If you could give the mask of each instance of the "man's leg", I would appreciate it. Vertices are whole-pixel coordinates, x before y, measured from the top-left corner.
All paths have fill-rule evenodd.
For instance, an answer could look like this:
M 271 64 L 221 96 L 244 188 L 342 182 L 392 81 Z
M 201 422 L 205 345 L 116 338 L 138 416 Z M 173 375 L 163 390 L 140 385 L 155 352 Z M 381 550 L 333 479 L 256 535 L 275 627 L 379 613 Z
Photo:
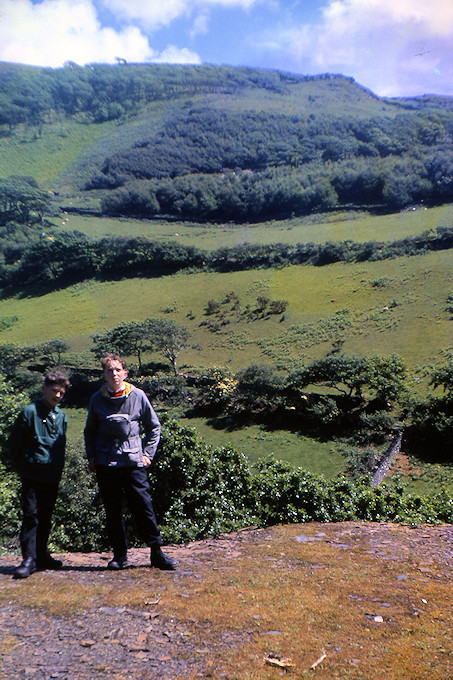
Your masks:
M 22 522 L 20 532 L 20 543 L 23 560 L 21 564 L 15 569 L 14 578 L 21 579 L 26 578 L 36 571 L 36 539 L 38 523 L 38 506 L 35 485 L 29 480 L 23 478 L 21 492 Z
M 37 547 L 38 511 L 38 502 L 35 483 L 27 479 L 23 479 L 21 493 L 22 521 L 20 532 L 20 543 L 23 560 L 30 558 L 36 563 Z
M 130 511 L 137 526 L 139 534 L 142 539 L 148 546 L 155 545 L 162 545 L 162 540 L 155 515 L 147 473 L 145 468 L 135 468 L 131 467 L 126 469 L 127 476 L 125 478 L 125 492 Z
M 147 472 L 145 468 L 128 468 L 127 482 L 125 485 L 125 490 L 130 510 L 135 521 L 141 538 L 151 547 L 151 565 L 160 569 L 167 570 L 174 570 L 177 566 L 175 562 L 168 557 L 164 555 L 161 549 L 162 540 L 155 516 Z
M 110 468 L 106 466 L 96 466 L 96 475 L 106 515 L 107 534 L 113 551 L 114 559 L 123 561 L 123 567 L 127 553 L 127 540 L 122 506 L 123 492 L 123 468 Z
M 36 485 L 36 492 L 38 504 L 38 524 L 36 536 L 36 560 L 38 568 L 52 568 L 57 569 L 61 567 L 62 563 L 58 560 L 53 559 L 48 552 L 47 546 L 51 528 L 51 521 L 57 498 L 58 490 L 58 483 L 54 484 L 48 484 L 45 483 Z

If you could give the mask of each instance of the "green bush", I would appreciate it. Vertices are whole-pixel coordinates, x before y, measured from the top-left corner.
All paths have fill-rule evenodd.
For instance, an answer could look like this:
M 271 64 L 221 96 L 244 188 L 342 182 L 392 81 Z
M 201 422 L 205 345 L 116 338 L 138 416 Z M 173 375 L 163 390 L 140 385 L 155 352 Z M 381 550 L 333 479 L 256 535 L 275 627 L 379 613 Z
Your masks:
M 109 546 L 105 528 L 105 514 L 98 493 L 95 475 L 88 472 L 86 460 L 82 449 L 75 445 L 67 447 L 66 462 L 59 490 L 59 494 L 53 517 L 53 525 L 50 540 L 52 549 L 68 551 L 83 552 L 106 550 Z
M 448 395 L 444 397 L 430 396 L 426 401 L 420 402 L 414 401 L 409 405 L 408 414 L 410 425 L 405 433 L 405 437 L 409 447 L 416 455 L 424 460 L 443 462 L 451 462 L 451 435 L 453 427 L 453 398 Z
M 7 472 L 0 466 L 0 548 L 13 549 L 18 547 L 18 539 L 21 517 L 20 508 L 19 481 L 13 473 Z
M 165 542 L 182 543 L 237 530 L 252 525 L 265 526 L 298 522 L 383 521 L 418 523 L 433 522 L 453 522 L 453 499 L 444 488 L 437 495 L 419 497 L 407 494 L 402 486 L 371 488 L 369 477 L 363 476 L 354 481 L 343 477 L 333 480 L 328 480 L 272 458 L 261 459 L 252 471 L 244 455 L 228 448 L 213 449 L 202 442 L 193 430 L 183 427 L 172 421 L 164 424 L 159 454 L 149 473 L 156 513 Z M 108 549 L 104 513 L 98 495 L 95 478 L 87 472 L 82 452 L 76 446 L 69 448 L 55 513 L 50 546 L 52 550 L 87 551 Z M 11 549 L 16 546 L 20 520 L 18 482 L 12 473 L 4 473 L 0 480 L 0 537 L 3 546 Z M 131 545 L 142 545 L 127 514 L 126 519 Z
M 246 457 L 233 449 L 225 448 L 214 449 L 203 443 L 193 430 L 184 428 L 173 422 L 168 422 L 163 431 L 158 457 L 151 470 L 151 481 L 155 510 L 163 534 L 167 541 L 178 542 L 192 540 L 208 535 L 217 535 L 223 532 L 234 530 L 255 523 L 251 478 L 251 472 Z
M 9 461 L 9 457 L 6 447 L 6 442 L 13 424 L 21 409 L 28 403 L 28 399 L 25 394 L 14 389 L 15 388 L 0 375 L 0 445 L 2 453 L 1 460 L 2 463 L 8 465 Z
M 12 470 L 12 466 L 7 444 L 7 440 L 12 426 L 21 409 L 28 403 L 28 399 L 23 393 L 16 391 L 12 385 L 0 376 L 0 498 L 0 546 L 10 548 L 17 547 L 17 538 L 20 525 L 20 511 L 19 482 Z

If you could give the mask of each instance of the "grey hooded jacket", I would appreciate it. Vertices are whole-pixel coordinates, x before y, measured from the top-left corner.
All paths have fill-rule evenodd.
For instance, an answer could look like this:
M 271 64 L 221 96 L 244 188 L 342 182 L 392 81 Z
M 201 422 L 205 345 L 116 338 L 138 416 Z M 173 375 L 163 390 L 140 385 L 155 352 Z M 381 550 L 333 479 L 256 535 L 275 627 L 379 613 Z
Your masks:
M 86 455 L 89 460 L 94 460 L 94 464 L 112 467 L 123 467 L 128 466 L 143 467 L 143 454 L 153 459 L 160 439 L 160 423 L 145 393 L 140 389 L 126 383 L 126 396 L 112 398 L 105 387 L 94 394 L 91 398 L 84 432 Z

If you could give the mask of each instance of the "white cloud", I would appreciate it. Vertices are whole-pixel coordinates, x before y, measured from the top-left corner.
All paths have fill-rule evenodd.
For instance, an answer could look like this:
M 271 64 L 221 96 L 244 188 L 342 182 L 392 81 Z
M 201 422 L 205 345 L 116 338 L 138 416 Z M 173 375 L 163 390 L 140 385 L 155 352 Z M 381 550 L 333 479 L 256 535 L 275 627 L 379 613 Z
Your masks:
M 137 27 L 129 26 L 120 31 L 100 26 L 92 0 L 44 0 L 39 4 L 33 5 L 31 0 L 0 0 L 0 60 L 14 62 L 56 67 L 61 65 L 66 61 L 72 61 L 82 64 L 93 62 L 113 62 L 117 54 L 131 61 L 143 61 L 155 55 L 146 37 Z
M 161 54 L 151 59 L 152 62 L 157 63 L 187 64 L 200 64 L 201 62 L 200 57 L 194 52 L 186 48 L 179 48 L 173 45 L 168 45 L 161 53 Z
M 215 8 L 222 8 L 226 9 L 237 8 L 248 9 L 264 0 L 99 0 L 101 4 L 119 18 L 124 20 L 141 22 L 151 29 L 156 29 L 162 26 L 166 26 L 179 17 L 189 17 L 194 13 L 200 12 L 204 13 Z
M 453 0 L 447 0 L 340 0 L 328 0 L 323 10 L 321 22 L 314 26 L 300 25 L 272 35 L 275 50 L 285 54 L 291 70 L 308 73 L 333 72 L 353 76 L 357 81 L 383 96 L 409 95 L 424 92 L 451 92 L 453 88 L 453 77 L 450 65 L 453 61 Z M 426 51 L 425 55 L 416 56 L 419 51 Z
M 62 66 L 67 60 L 82 64 L 97 62 L 114 63 L 117 55 L 131 62 L 156 61 L 170 63 L 200 63 L 200 57 L 194 52 L 169 45 L 161 54 L 151 47 L 147 38 L 138 27 L 129 25 L 120 30 L 101 26 L 92 0 L 44 0 L 38 4 L 34 4 L 29 0 L 0 0 L 0 60 L 5 61 L 55 67 Z
M 208 33 L 209 15 L 204 13 L 197 15 L 194 21 L 190 32 L 190 36 L 192 39 L 199 35 L 203 35 Z
M 186 0 L 100 0 L 100 4 L 106 8 L 119 19 L 128 21 L 137 20 L 144 24 L 150 28 L 155 29 L 169 24 L 178 17 L 189 13 Z

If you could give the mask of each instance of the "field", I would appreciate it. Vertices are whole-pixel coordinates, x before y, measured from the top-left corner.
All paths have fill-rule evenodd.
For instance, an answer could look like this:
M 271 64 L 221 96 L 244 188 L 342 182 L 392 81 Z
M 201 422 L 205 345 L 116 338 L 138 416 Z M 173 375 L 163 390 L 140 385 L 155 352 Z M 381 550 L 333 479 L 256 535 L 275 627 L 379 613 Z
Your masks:
M 65 339 L 74 351 L 85 351 L 90 349 L 90 335 L 110 328 L 121 322 L 159 316 L 173 319 L 187 326 L 192 334 L 192 346 L 181 354 L 180 360 L 185 368 L 197 367 L 228 366 L 234 371 L 256 362 L 264 361 L 291 368 L 295 362 L 318 357 L 331 348 L 333 340 L 343 339 L 345 352 L 389 354 L 396 353 L 405 358 L 413 377 L 420 366 L 438 360 L 440 351 L 451 345 L 451 321 L 446 310 L 446 301 L 451 289 L 451 254 L 445 251 L 426 255 L 350 265 L 339 263 L 320 268 L 305 266 L 293 266 L 275 270 L 259 270 L 229 273 L 183 273 L 157 279 L 131 279 L 113 282 L 86 282 L 37 297 L 11 298 L 0 301 L 0 318 L 16 315 L 19 322 L 1 332 L 1 341 L 32 344 L 51 338 Z M 206 320 L 205 307 L 211 297 L 221 303 L 229 291 L 236 291 L 242 308 L 256 306 L 256 296 L 265 295 L 272 299 L 289 301 L 283 320 L 280 315 L 249 321 L 231 315 L 231 322 L 218 331 L 199 324 Z
M 361 242 L 376 240 L 381 241 L 389 241 L 416 236 L 440 226 L 451 226 L 453 222 L 453 205 L 448 204 L 440 207 L 428 208 L 420 207 L 399 213 L 383 215 L 374 215 L 363 213 L 338 213 L 314 215 L 280 221 L 241 224 L 227 223 L 218 225 L 157 221 L 98 218 L 67 214 L 60 219 L 51 220 L 55 226 L 82 232 L 94 238 L 101 238 L 105 236 L 144 236 L 158 240 L 168 240 L 208 250 L 232 246 L 245 242 L 260 244 L 270 244 L 278 242 L 290 244 L 311 242 L 316 243 L 351 240 Z
M 222 367 L 234 373 L 254 363 L 269 363 L 278 368 L 289 370 L 323 355 L 332 348 L 332 343 L 341 339 L 346 354 L 399 354 L 409 367 L 409 387 L 413 393 L 428 394 L 422 367 L 442 361 L 442 351 L 453 345 L 450 314 L 446 310 L 447 298 L 452 290 L 452 259 L 449 250 L 416 256 L 356 264 L 338 263 L 323 267 L 299 266 L 228 273 L 184 273 L 153 279 L 128 279 L 112 282 L 88 281 L 36 297 L 28 296 L 0 300 L 0 317 L 18 316 L 18 322 L 0 333 L 1 343 L 34 344 L 53 338 L 65 339 L 71 351 L 92 364 L 90 336 L 126 321 L 155 317 L 173 319 L 189 328 L 191 333 L 190 346 L 179 355 L 179 368 L 184 371 Z M 70 216 L 66 228 L 77 229 L 98 238 L 108 234 L 144 234 L 163 239 L 174 239 L 208 249 L 247 240 L 259 243 L 340 240 L 349 236 L 355 240 L 371 240 L 378 232 L 384 240 L 416 235 L 429 228 L 452 225 L 453 206 L 422 209 L 387 216 L 355 215 L 349 221 L 342 215 L 317 217 L 255 225 L 189 225 L 89 218 Z M 252 463 L 257 457 L 270 454 L 329 477 L 335 476 L 345 464 L 338 447 L 286 432 L 265 432 L 258 425 L 231 431 L 218 430 L 202 419 L 184 419 L 185 424 L 193 426 L 214 446 L 231 445 L 247 454 Z M 249 319 L 245 309 L 254 310 L 259 295 L 289 302 L 285 314 Z M 440 478 L 435 469 L 426 469 L 426 475 L 414 475 L 409 484 L 415 489 L 437 486 Z M 227 324 L 217 327 L 214 318 L 206 315 L 206 305 L 210 299 L 216 300 Z M 82 410 L 71 413 L 71 438 L 80 437 L 85 415 Z M 239 310 L 233 311 L 225 299 L 232 290 L 239 298 Z M 144 358 L 164 362 L 164 357 L 156 355 Z

